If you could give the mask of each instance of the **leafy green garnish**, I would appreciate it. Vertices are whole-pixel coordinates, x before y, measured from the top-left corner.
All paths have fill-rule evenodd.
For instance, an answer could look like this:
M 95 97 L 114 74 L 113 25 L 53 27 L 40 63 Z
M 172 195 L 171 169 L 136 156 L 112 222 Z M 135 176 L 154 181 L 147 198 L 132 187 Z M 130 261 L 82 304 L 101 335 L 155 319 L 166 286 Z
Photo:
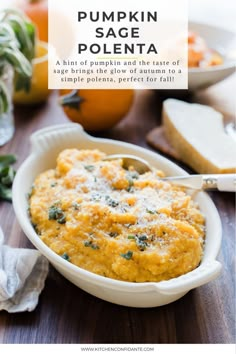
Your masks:
M 148 245 L 148 243 L 144 241 L 147 241 L 148 239 L 149 238 L 145 235 L 139 235 L 141 236 L 135 235 L 128 235 L 127 237 L 128 239 L 135 240 L 136 242 L 137 247 L 142 251 L 144 251 Z
M 7 188 L 0 184 L 0 199 L 11 202 L 12 200 L 12 192 L 10 188 Z
M 147 208 L 146 211 L 147 213 L 151 214 L 155 214 L 157 213 L 153 210 Z
M 114 238 L 118 236 L 118 233 L 116 232 L 111 232 L 110 231 L 109 236 Z
M 72 206 L 74 209 L 75 210 L 79 210 L 80 208 L 80 207 L 79 203 L 75 202 L 74 203 L 73 201 Z
M 138 179 L 139 177 L 139 173 L 136 171 L 129 171 L 129 176 L 133 179 Z
M 98 250 L 100 247 L 92 242 L 91 240 L 88 240 L 84 242 L 84 246 L 87 247 L 89 247 L 93 249 L 94 250 Z
M 126 190 L 129 192 L 132 192 L 133 189 L 131 188 L 134 186 L 134 182 L 133 179 L 128 176 L 127 179 L 127 180 L 129 184 Z
M 3 199 L 1 200 L 11 201 L 12 199 L 12 193 L 11 189 L 14 178 L 16 173 L 12 166 L 9 165 L 13 164 L 16 160 L 16 157 L 13 155 L 3 155 L 1 156 L 0 157 L 0 200 Z
M 65 253 L 61 255 L 62 258 L 67 261 L 70 261 L 70 258 L 67 253 Z
M 97 202 L 101 201 L 102 195 L 101 195 L 97 193 L 93 194 L 92 193 L 91 199 L 92 201 Z
M 145 235 L 140 235 L 142 236 L 138 236 L 138 239 L 141 241 L 149 240 L 147 239 L 149 238 Z
M 94 165 L 85 165 L 84 167 L 87 171 L 91 172 L 94 171 L 95 167 Z
M 35 187 L 33 183 L 31 187 L 31 188 L 27 196 L 28 200 L 32 197 L 32 193 L 33 193 Z
M 128 237 L 126 238 L 131 239 L 135 239 L 135 235 L 128 235 Z
M 144 241 L 148 240 L 148 237 L 145 235 L 139 235 L 141 236 L 137 236 L 136 239 L 136 244 L 142 252 L 143 251 L 144 251 L 148 245 L 147 242 Z
M 38 225 L 34 223 L 32 223 L 32 225 L 35 231 L 39 236 L 41 233 L 38 228 Z
M 107 196 L 109 195 L 105 196 L 105 199 L 108 205 L 112 207 L 117 207 L 119 204 L 119 202 L 113 199 L 109 196 Z
M 55 220 L 60 224 L 65 224 L 66 222 L 66 217 L 62 209 L 56 205 L 54 204 L 49 208 L 48 215 L 49 220 Z
M 0 169 L 4 167 L 6 167 L 10 165 L 15 163 L 16 161 L 17 160 L 15 155 L 4 155 L 0 156 Z
M 127 260 L 130 260 L 132 258 L 133 254 L 133 252 L 132 251 L 128 251 L 128 252 L 123 254 L 122 252 L 120 255 Z

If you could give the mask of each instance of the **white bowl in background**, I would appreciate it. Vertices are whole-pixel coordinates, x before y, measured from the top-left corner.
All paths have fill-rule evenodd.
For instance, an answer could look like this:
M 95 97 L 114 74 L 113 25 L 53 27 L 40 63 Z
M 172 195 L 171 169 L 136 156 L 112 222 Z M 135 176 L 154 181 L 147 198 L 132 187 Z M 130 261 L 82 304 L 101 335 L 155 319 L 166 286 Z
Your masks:
M 27 195 L 36 177 L 42 172 L 56 166 L 56 158 L 61 151 L 67 148 L 90 149 L 98 148 L 108 154 L 121 153 L 133 154 L 145 159 L 152 165 L 162 170 L 168 175 L 180 175 L 187 174 L 184 170 L 160 155 L 135 145 L 113 140 L 92 137 L 86 134 L 80 125 L 71 123 L 51 126 L 35 133 L 31 136 L 32 152 L 19 169 L 15 178 L 13 188 L 13 204 L 16 216 L 23 230 L 29 239 L 34 245 L 51 263 L 62 275 L 77 286 L 93 295 L 110 302 L 133 307 L 152 307 L 164 305 L 174 301 L 186 294 L 189 290 L 202 285 L 216 278 L 220 273 L 221 265 L 216 259 L 221 243 L 221 222 L 217 211 L 213 203 L 207 194 L 202 192 L 198 193 L 195 199 L 199 204 L 201 210 L 206 217 L 206 238 L 204 256 L 198 268 L 186 274 L 167 281 L 139 283 L 133 283 L 115 280 L 97 275 L 72 264 L 53 252 L 39 237 L 32 226 L 27 211 Z
M 189 90 L 195 91 L 194 90 L 206 88 L 219 82 L 226 78 L 235 72 L 236 64 L 236 36 L 234 33 L 219 27 L 214 26 L 201 23 L 191 22 L 189 24 L 189 30 L 195 32 L 202 37 L 206 41 L 208 48 L 215 50 L 221 54 L 223 58 L 223 64 L 210 67 L 206 68 L 189 68 L 188 73 L 188 84 Z

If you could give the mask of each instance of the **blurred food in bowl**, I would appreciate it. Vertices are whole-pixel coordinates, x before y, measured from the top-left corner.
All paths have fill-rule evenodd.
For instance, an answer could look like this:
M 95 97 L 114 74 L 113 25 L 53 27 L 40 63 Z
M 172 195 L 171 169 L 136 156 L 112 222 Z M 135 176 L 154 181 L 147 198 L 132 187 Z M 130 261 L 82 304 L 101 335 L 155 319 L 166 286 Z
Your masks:
M 46 42 L 38 41 L 36 48 L 36 56 L 33 60 L 33 70 L 31 84 L 29 92 L 22 91 L 18 91 L 14 93 L 14 103 L 19 104 L 37 104 L 46 101 L 51 91 L 48 88 L 48 46 Z
M 123 118 L 124 118 L 129 111 L 132 105 L 134 97 L 134 90 L 104 90 L 92 89 L 86 90 L 61 90 L 59 101 L 69 119 L 74 122 L 79 123 L 88 131 L 99 131 L 109 129 L 119 122 Z
M 193 91 L 206 88 L 219 82 L 225 79 L 229 76 L 235 73 L 235 65 L 236 61 L 235 52 L 235 39 L 236 41 L 235 33 L 231 32 L 224 28 L 196 22 L 189 22 L 189 28 L 191 32 L 195 33 L 204 40 L 207 45 L 207 48 L 214 51 L 213 56 L 211 51 L 210 56 L 206 57 L 206 61 L 203 60 L 202 65 L 198 66 L 199 59 L 201 63 L 201 53 L 197 52 L 193 53 L 193 58 L 188 69 L 188 86 L 189 90 Z M 209 60 L 211 63 L 215 65 L 209 65 Z M 195 46 L 190 45 L 190 48 Z M 190 66 L 195 65 L 197 66 Z
M 192 31 L 189 31 L 188 36 L 188 66 L 191 67 L 201 67 L 201 68 L 213 66 L 217 65 L 221 65 L 223 63 L 223 59 L 222 56 L 213 49 L 209 48 L 204 38 Z

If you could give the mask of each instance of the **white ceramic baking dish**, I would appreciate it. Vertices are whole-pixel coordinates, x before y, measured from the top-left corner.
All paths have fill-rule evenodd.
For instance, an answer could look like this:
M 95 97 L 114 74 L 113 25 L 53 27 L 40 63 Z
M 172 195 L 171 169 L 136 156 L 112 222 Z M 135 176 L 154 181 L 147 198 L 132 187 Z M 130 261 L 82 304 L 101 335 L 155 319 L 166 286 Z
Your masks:
M 198 268 L 183 276 L 167 281 L 144 283 L 131 283 L 102 277 L 80 268 L 64 260 L 44 244 L 34 230 L 27 214 L 27 195 L 36 176 L 40 173 L 50 168 L 54 168 L 56 164 L 56 158 L 60 151 L 66 148 L 92 149 L 97 148 L 109 154 L 118 153 L 125 153 L 137 155 L 147 160 L 150 164 L 159 168 L 169 175 L 184 175 L 185 171 L 167 159 L 155 153 L 134 145 L 118 141 L 91 137 L 85 133 L 79 124 L 67 124 L 50 126 L 35 133 L 31 136 L 32 152 L 18 170 L 13 187 L 13 205 L 18 220 L 22 228 L 29 239 L 34 245 L 51 263 L 62 275 L 80 288 L 95 296 L 113 303 L 134 307 L 154 307 L 170 303 L 185 295 L 189 290 L 202 285 L 216 278 L 220 273 L 221 265 L 216 259 L 221 244 L 221 223 L 217 210 L 208 195 L 202 192 L 195 197 L 206 217 L 206 242 L 203 260 Z

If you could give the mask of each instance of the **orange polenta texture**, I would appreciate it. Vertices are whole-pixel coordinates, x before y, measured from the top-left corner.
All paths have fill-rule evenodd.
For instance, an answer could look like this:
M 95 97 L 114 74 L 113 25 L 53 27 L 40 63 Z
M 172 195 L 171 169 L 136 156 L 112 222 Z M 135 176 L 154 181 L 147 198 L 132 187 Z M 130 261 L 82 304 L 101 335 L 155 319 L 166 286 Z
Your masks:
M 31 220 L 37 232 L 43 241 L 54 251 L 68 261 L 84 269 L 109 278 L 132 282 L 145 282 L 167 280 L 189 272 L 198 266 L 203 254 L 204 230 L 204 218 L 198 208 L 189 195 L 181 188 L 158 179 L 164 174 L 158 170 L 140 175 L 130 167 L 129 171 L 122 168 L 122 160 L 103 161 L 105 154 L 97 150 L 85 150 L 69 149 L 61 152 L 58 157 L 56 169 L 49 170 L 39 175 L 36 179 L 29 199 Z

